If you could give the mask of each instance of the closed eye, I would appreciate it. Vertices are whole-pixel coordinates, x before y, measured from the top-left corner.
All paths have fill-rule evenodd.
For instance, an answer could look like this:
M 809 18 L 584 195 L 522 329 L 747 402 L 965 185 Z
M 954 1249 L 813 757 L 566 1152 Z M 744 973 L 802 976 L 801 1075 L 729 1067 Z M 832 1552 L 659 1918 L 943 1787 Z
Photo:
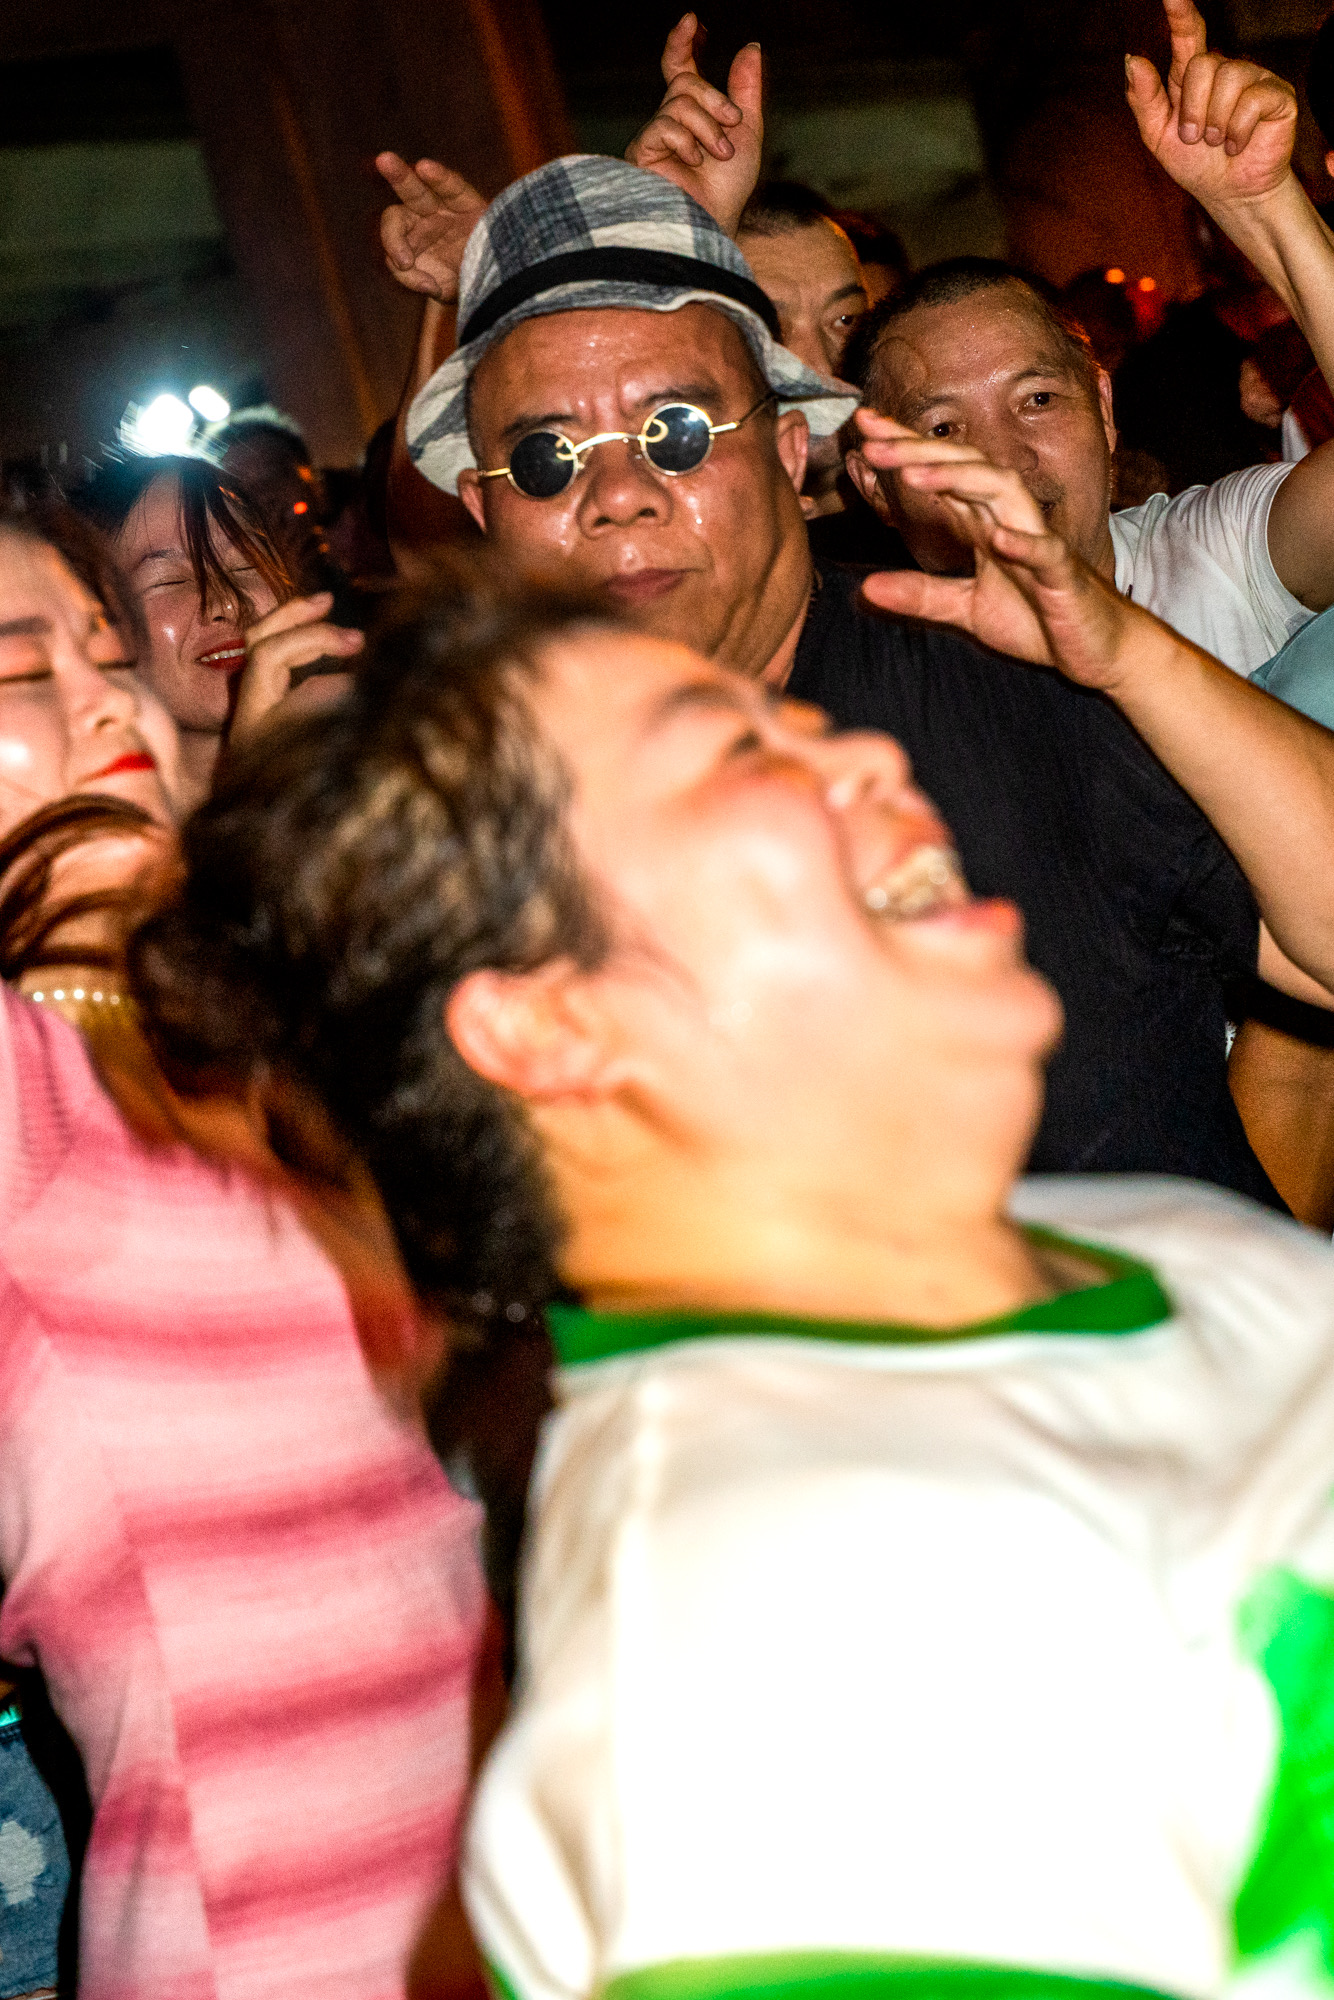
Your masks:
M 758 729 L 750 728 L 745 731 L 730 744 L 727 753 L 729 757 L 745 756 L 765 748 L 765 739 Z

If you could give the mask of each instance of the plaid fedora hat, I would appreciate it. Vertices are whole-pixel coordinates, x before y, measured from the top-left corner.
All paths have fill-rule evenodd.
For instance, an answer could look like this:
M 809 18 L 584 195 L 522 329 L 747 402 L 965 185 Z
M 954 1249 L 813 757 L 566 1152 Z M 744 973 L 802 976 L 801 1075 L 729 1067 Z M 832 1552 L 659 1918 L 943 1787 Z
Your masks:
M 778 316 L 736 246 L 707 213 L 679 188 L 659 176 L 607 156 L 573 155 L 549 163 L 510 185 L 484 212 L 467 242 L 460 273 L 459 345 L 413 400 L 407 423 L 408 448 L 418 469 L 437 486 L 455 493 L 459 472 L 475 463 L 467 433 L 466 394 L 469 375 L 490 346 L 527 318 L 580 309 L 632 309 L 670 312 L 692 302 L 707 303 L 734 320 L 780 406 L 801 408 L 814 435 L 834 433 L 851 415 L 860 399 L 845 386 L 810 369 L 780 344 Z

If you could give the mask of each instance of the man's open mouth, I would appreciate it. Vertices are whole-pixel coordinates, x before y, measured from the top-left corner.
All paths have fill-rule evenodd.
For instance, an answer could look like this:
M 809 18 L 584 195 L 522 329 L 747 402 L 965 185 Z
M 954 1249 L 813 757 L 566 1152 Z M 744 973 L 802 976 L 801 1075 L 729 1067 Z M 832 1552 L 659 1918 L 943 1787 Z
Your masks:
M 944 910 L 962 908 L 972 900 L 955 851 L 938 845 L 924 845 L 916 848 L 904 862 L 868 886 L 864 892 L 864 904 L 873 914 L 901 922 L 929 917 Z

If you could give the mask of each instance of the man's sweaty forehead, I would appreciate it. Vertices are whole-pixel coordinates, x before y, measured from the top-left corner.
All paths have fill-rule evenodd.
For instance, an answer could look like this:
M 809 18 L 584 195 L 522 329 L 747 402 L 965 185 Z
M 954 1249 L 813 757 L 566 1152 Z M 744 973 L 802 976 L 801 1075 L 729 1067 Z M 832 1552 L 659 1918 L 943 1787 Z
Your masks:
M 1063 335 L 1017 290 L 999 287 L 955 301 L 915 308 L 887 325 L 875 347 L 873 384 L 877 402 L 900 421 L 913 421 L 906 411 L 920 412 L 935 402 L 960 398 L 989 385 L 1008 386 L 1029 377 L 1073 379 L 1080 373 Z

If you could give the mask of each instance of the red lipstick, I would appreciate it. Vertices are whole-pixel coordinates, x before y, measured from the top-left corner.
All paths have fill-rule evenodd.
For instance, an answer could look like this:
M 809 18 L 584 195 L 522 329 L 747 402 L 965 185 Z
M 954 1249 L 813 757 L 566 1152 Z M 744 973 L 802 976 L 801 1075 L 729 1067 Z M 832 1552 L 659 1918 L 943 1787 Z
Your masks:
M 154 758 L 145 751 L 126 753 L 92 776 L 99 779 L 124 773 L 147 771 L 155 771 L 157 767 Z

